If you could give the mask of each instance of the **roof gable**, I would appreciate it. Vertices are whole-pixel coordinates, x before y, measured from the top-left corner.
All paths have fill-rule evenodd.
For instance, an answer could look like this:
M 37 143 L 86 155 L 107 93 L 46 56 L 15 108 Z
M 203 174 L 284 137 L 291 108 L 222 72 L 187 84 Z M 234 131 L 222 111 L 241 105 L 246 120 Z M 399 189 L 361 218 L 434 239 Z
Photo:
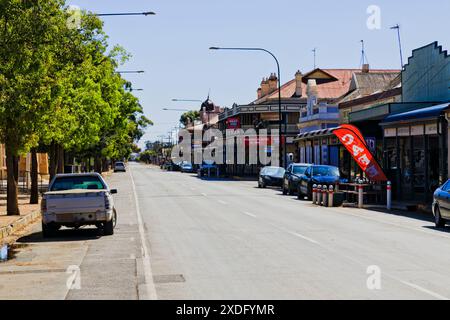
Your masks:
M 317 84 L 321 84 L 336 81 L 338 81 L 338 79 L 329 73 L 322 69 L 318 68 L 317 68 L 303 76 L 302 81 L 303 83 L 307 84 L 308 80 L 311 79 L 315 79 Z

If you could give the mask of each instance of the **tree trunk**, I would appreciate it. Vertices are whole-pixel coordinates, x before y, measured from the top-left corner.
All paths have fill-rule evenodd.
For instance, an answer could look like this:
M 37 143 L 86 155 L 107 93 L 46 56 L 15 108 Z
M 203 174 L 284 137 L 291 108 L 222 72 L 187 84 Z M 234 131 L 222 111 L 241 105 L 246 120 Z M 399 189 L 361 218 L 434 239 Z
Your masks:
M 102 171 L 104 172 L 108 172 L 109 170 L 109 166 L 108 159 L 104 158 L 102 160 Z
M 59 145 L 57 145 L 56 151 L 58 155 L 57 173 L 64 173 L 64 163 L 65 165 L 64 156 L 64 150 L 63 146 Z
M 30 204 L 38 204 L 39 202 L 38 178 L 38 166 L 37 153 L 35 148 L 34 147 L 31 151 L 31 189 Z
M 95 168 L 95 172 L 96 172 L 101 174 L 102 172 L 102 162 L 100 157 L 96 157 L 95 160 L 95 165 L 94 163 Z
M 14 154 L 13 149 L 8 140 L 5 145 L 7 168 L 7 215 L 19 215 L 20 213 L 18 202 L 18 157 Z
M 57 158 L 56 145 L 53 141 L 49 149 L 49 167 L 50 180 L 51 182 L 57 172 Z

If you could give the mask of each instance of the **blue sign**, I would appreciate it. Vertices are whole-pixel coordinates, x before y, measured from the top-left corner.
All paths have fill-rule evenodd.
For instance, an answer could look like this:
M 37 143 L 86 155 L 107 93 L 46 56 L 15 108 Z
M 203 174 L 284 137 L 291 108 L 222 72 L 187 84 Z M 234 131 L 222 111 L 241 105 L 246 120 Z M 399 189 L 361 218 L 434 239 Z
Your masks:
M 375 154 L 376 152 L 376 138 L 374 137 L 366 137 L 365 140 L 369 150 L 372 154 Z

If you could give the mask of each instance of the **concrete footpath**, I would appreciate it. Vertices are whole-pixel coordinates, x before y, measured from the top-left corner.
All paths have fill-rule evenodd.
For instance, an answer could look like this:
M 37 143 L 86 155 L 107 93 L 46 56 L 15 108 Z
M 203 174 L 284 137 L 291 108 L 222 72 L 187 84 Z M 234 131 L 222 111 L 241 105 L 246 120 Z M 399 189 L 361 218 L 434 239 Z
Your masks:
M 111 188 L 118 188 L 118 194 L 114 196 L 115 206 L 118 212 L 118 221 L 114 236 L 104 236 L 95 228 L 82 228 L 78 230 L 62 229 L 57 237 L 48 239 L 42 238 L 41 228 L 39 220 L 29 226 L 29 230 L 14 243 L 11 247 L 9 260 L 0 264 L 0 300 L 13 299 L 54 299 L 58 300 L 69 299 L 132 299 L 145 299 L 150 298 L 146 290 L 145 273 L 142 250 L 142 246 L 132 184 L 129 172 L 109 175 L 106 179 Z
M 40 205 L 38 204 L 32 205 L 28 204 L 29 200 L 29 195 L 19 195 L 19 205 L 21 214 L 16 216 L 6 216 L 6 195 L 0 195 L 0 247 L 6 244 L 12 243 L 21 235 L 24 230 L 33 223 L 40 221 Z

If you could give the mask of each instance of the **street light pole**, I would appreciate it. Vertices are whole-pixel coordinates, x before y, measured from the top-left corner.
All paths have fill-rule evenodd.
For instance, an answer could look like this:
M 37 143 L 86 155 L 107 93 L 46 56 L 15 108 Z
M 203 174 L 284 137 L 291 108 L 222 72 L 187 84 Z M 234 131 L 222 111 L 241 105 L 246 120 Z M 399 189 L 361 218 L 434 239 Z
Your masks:
M 94 14 L 97 16 L 105 16 L 103 17 L 110 16 L 133 16 L 142 15 L 146 16 L 150 15 L 154 15 L 157 13 L 153 12 L 149 11 L 150 12 L 140 12 L 122 13 L 108 13 Z
M 138 73 L 139 74 L 145 73 L 145 71 L 141 70 L 137 70 L 139 71 L 116 71 L 117 73 L 122 74 Z
M 210 47 L 209 50 L 224 50 L 247 51 L 261 51 L 267 53 L 272 56 L 275 61 L 277 66 L 278 82 L 278 94 L 279 128 L 279 158 L 280 166 L 286 167 L 285 162 L 283 160 L 283 156 L 282 135 L 283 137 L 282 128 L 282 117 L 281 94 L 281 89 L 280 68 L 279 61 L 273 53 L 263 48 L 256 48 L 222 47 Z
M 186 112 L 191 110 L 187 109 L 182 109 L 166 108 L 161 109 L 164 111 L 179 111 L 181 112 L 186 111 Z
M 173 102 L 203 102 L 202 100 L 190 99 L 172 99 Z

